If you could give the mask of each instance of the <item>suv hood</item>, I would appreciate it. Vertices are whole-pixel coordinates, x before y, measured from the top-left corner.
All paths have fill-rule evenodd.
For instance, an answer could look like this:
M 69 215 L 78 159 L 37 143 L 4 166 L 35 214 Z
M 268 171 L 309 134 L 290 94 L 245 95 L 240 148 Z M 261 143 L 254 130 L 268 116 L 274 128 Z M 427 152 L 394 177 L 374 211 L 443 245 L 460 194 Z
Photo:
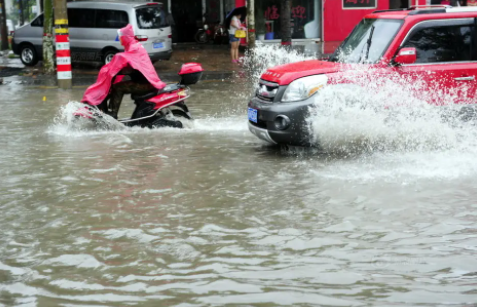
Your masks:
M 343 64 L 333 62 L 314 60 L 305 61 L 282 65 L 270 68 L 260 78 L 267 81 L 278 83 L 280 85 L 287 85 L 296 79 L 312 75 L 332 73 L 335 73 L 343 69 Z

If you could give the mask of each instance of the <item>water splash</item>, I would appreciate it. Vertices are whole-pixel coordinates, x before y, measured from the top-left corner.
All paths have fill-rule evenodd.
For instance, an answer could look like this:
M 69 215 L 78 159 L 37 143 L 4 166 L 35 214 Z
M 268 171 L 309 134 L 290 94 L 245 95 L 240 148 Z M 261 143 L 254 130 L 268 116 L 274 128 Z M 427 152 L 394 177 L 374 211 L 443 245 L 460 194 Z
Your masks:
M 305 55 L 297 50 L 290 50 L 278 45 L 267 45 L 257 42 L 256 48 L 247 51 L 243 60 L 244 66 L 248 73 L 249 82 L 254 86 L 258 86 L 258 82 L 262 74 L 268 69 L 275 66 L 302 61 L 316 59 Z
M 407 80 L 390 77 L 382 78 L 377 78 L 374 71 L 369 70 L 354 84 L 342 84 L 329 86 L 316 96 L 314 106 L 311 110 L 311 115 L 307 120 L 311 133 L 312 142 L 319 144 L 326 152 L 385 151 L 406 151 L 443 150 L 463 146 L 477 146 L 473 141 L 477 135 L 473 120 L 461 120 L 466 110 L 472 110 L 471 106 L 463 109 L 461 105 L 455 104 L 461 97 L 454 93 L 445 94 L 443 90 L 435 89 L 428 91 L 424 82 L 415 80 L 411 83 Z
M 73 132 L 98 131 L 111 131 L 124 130 L 126 127 L 117 121 L 113 118 L 105 114 L 102 118 L 95 121 L 85 118 L 81 116 L 76 116 L 75 113 L 81 113 L 81 109 L 85 106 L 82 102 L 71 101 L 61 108 L 57 116 L 54 120 L 54 125 Z

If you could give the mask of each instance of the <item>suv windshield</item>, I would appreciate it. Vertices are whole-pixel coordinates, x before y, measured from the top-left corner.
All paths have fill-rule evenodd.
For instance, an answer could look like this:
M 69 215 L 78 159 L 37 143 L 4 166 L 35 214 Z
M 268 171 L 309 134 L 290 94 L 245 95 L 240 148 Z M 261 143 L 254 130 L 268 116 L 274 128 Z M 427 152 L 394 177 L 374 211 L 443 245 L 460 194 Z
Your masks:
M 348 63 L 367 63 L 371 64 L 379 62 L 387 48 L 388 47 L 403 23 L 403 20 L 383 19 L 363 19 L 329 59 L 328 61 Z
M 136 9 L 137 22 L 140 29 L 157 29 L 162 28 L 168 26 L 166 18 L 165 11 L 161 9 L 161 7 L 159 5 L 143 7 Z

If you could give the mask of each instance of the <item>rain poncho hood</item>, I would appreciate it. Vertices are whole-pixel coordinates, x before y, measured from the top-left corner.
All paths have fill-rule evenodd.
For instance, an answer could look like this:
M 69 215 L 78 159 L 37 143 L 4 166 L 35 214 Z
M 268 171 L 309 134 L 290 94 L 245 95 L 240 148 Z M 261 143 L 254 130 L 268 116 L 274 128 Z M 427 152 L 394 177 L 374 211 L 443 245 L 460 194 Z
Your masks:
M 83 97 L 82 101 L 91 105 L 100 105 L 106 98 L 108 96 L 111 85 L 113 79 L 123 68 L 130 67 L 141 72 L 151 85 L 158 89 L 161 89 L 166 86 L 159 78 L 156 72 L 147 52 L 141 44 L 135 38 L 133 27 L 129 23 L 127 26 L 119 30 L 118 34 L 125 49 L 125 52 L 117 53 L 109 63 L 102 67 L 100 71 L 96 82 L 87 89 Z

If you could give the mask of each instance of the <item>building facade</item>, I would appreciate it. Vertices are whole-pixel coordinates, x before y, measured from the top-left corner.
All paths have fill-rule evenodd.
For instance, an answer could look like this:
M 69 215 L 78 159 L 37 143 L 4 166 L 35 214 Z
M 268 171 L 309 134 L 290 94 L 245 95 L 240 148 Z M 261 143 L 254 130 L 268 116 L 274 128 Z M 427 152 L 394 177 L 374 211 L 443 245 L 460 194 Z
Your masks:
M 442 0 L 291 0 L 291 9 L 292 37 L 293 41 L 316 40 L 328 42 L 336 42 L 344 40 L 354 27 L 365 15 L 376 10 L 396 9 L 419 5 L 434 4 L 434 1 L 444 1 Z M 247 0 L 158 0 L 163 6 L 164 11 L 168 13 L 173 22 L 174 42 L 194 42 L 194 37 L 198 29 L 203 27 L 204 23 L 212 26 L 223 22 L 226 16 L 233 8 L 247 5 Z M 281 38 L 281 0 L 255 0 L 255 15 L 256 33 L 259 39 L 271 42 L 279 42 Z M 145 2 L 145 0 L 131 0 L 138 2 Z M 7 4 L 13 0 L 6 0 Z
M 303 40 L 318 40 L 331 42 L 344 40 L 354 27 L 365 15 L 377 10 L 407 8 L 416 5 L 426 5 L 426 0 L 292 0 L 291 14 L 292 32 L 292 39 L 296 41 Z M 280 26 L 281 1 L 277 0 L 255 0 L 255 10 L 256 14 L 255 19 L 257 36 L 265 40 L 280 40 L 281 24 Z M 236 0 L 236 6 L 246 5 L 246 0 Z

